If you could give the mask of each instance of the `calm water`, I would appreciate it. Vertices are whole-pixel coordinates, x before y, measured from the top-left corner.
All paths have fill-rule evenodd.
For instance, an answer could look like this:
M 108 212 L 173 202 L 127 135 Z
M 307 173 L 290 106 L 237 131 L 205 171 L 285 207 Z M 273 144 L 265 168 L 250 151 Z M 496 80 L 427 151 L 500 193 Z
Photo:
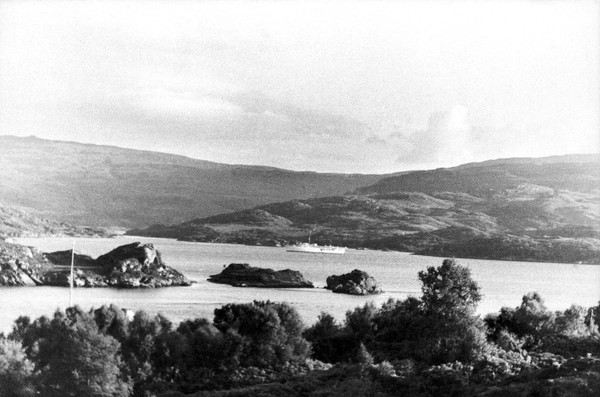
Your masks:
M 391 297 L 401 299 L 411 295 L 420 296 L 420 285 L 417 275 L 418 271 L 441 264 L 443 258 L 410 255 L 406 253 L 392 252 L 348 250 L 345 255 L 329 255 L 289 253 L 283 248 L 180 242 L 167 239 L 120 237 L 115 239 L 57 238 L 38 238 L 18 239 L 19 243 L 36 247 L 45 252 L 69 249 L 76 240 L 76 251 L 96 257 L 118 246 L 135 241 L 152 242 L 161 253 L 164 261 L 198 283 L 192 286 L 149 290 L 80 289 L 74 290 L 74 302 L 86 309 L 112 303 L 134 310 L 142 309 L 151 313 L 161 312 L 175 322 L 194 317 L 212 318 L 214 309 L 226 303 L 260 300 L 285 301 L 295 306 L 307 324 L 312 324 L 320 312 L 325 311 L 342 320 L 346 311 L 369 301 L 379 304 Z M 484 297 L 478 308 L 481 314 L 498 311 L 502 306 L 518 306 L 524 293 L 535 291 L 540 293 L 551 310 L 563 309 L 574 303 L 586 306 L 595 305 L 600 299 L 600 266 L 462 259 L 460 263 L 469 267 L 474 277 L 481 287 Z M 238 262 L 279 270 L 288 268 L 300 271 L 318 287 L 324 287 L 326 276 L 345 273 L 357 268 L 366 271 L 381 282 L 386 293 L 377 296 L 361 297 L 335 294 L 321 288 L 309 289 L 273 289 L 239 288 L 206 282 L 207 276 L 221 272 L 223 265 Z M 69 293 L 68 288 L 52 287 L 0 287 L 0 331 L 8 331 L 18 316 L 23 314 L 33 317 L 52 314 L 56 308 L 68 307 Z

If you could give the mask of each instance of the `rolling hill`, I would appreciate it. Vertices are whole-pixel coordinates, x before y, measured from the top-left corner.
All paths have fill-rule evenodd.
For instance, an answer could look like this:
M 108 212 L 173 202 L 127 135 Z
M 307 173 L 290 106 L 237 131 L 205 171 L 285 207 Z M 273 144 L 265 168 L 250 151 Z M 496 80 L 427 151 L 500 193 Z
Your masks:
M 155 225 L 149 228 L 132 230 L 130 234 L 177 238 L 186 240 L 265 244 L 305 239 L 309 230 L 313 230 L 313 241 L 356 247 L 405 250 L 433 255 L 570 262 L 600 263 L 600 162 L 597 154 L 536 159 L 508 159 L 428 171 L 419 171 L 384 178 L 369 186 L 362 187 L 349 194 L 273 203 L 242 211 L 201 218 L 171 226 Z
M 373 183 L 385 176 L 379 175 L 337 174 L 309 172 L 297 172 L 268 167 L 220 164 L 175 155 L 69 142 L 44 140 L 33 137 L 0 136 L 0 204 L 9 207 L 17 207 L 38 212 L 46 218 L 79 225 L 129 228 L 146 226 L 156 223 L 176 223 L 196 217 L 203 217 L 252 207 L 271 202 L 341 194 Z

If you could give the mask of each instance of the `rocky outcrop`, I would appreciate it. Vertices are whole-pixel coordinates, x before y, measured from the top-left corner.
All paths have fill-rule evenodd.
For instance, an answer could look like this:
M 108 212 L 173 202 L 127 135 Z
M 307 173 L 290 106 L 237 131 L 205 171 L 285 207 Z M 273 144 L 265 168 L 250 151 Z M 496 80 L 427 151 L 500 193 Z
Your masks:
M 238 287 L 278 288 L 313 288 L 314 286 L 311 282 L 306 280 L 300 272 L 288 269 L 279 271 L 269 269 L 253 267 L 248 264 L 233 263 L 228 266 L 219 274 L 210 276 L 208 281 L 216 283 L 227 284 Z
M 159 253 L 152 244 L 142 244 L 138 242 L 121 246 L 95 259 L 85 255 L 75 254 L 73 282 L 75 287 L 104 287 L 127 288 L 155 288 L 173 286 L 188 286 L 192 283 L 182 274 L 176 270 L 165 265 Z M 56 267 L 43 275 L 43 285 L 62 286 L 70 286 L 70 276 L 71 250 L 50 253 L 45 255 L 48 261 Z
M 0 240 L 0 286 L 6 286 L 41 285 L 40 274 L 44 272 L 49 266 L 42 254 L 36 249 L 15 244 Z
M 75 287 L 107 287 L 109 286 L 104 277 L 92 271 L 85 271 L 77 268 L 74 270 L 73 285 Z M 56 271 L 52 271 L 45 274 L 43 279 L 44 285 L 53 286 L 59 286 L 66 287 L 70 285 L 70 270 L 60 270 Z
M 108 253 L 97 258 L 96 263 L 106 274 L 106 282 L 109 286 L 121 288 L 152 288 L 172 286 L 189 286 L 191 283 L 184 275 L 174 269 L 169 267 L 162 261 L 160 253 L 156 250 L 152 244 L 142 244 L 137 242 L 130 244 L 121 246 Z
M 356 295 L 360 295 L 377 294 L 383 292 L 381 286 L 377 280 L 363 271 L 355 269 L 351 272 L 346 274 L 329 276 L 326 280 L 327 285 L 326 288 L 336 293 L 342 293 Z
M 142 244 L 138 242 L 121 246 L 95 259 L 88 256 L 75 253 L 74 258 L 73 286 L 79 287 L 151 288 L 174 286 L 188 286 L 192 283 L 181 273 L 165 264 L 162 260 L 160 254 L 152 244 Z M 19 245 L 0 240 L 0 286 L 44 285 L 49 286 L 62 286 L 66 287 L 70 285 L 71 250 L 43 254 L 34 248 Z

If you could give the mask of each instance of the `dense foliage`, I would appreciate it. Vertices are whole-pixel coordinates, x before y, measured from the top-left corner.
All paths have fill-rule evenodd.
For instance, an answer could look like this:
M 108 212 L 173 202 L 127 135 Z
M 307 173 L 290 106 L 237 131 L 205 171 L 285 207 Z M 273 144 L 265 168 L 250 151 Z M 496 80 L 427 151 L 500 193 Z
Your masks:
M 422 295 L 401 300 L 389 300 L 379 307 L 368 303 L 347 312 L 344 321 L 339 322 L 330 314 L 322 313 L 315 324 L 305 330 L 296 310 L 285 303 L 257 302 L 225 305 L 217 309 L 212 322 L 205 319 L 188 319 L 176 327 L 164 316 L 127 312 L 113 305 L 87 311 L 75 307 L 33 320 L 26 317 L 18 318 L 9 336 L 0 338 L 0 396 L 144 396 L 151 395 L 240 396 L 251 395 L 274 396 L 341 396 L 351 394 L 359 396 L 520 395 L 552 395 L 595 396 L 600 392 L 600 342 L 596 317 L 600 306 L 587 309 L 574 305 L 563 311 L 551 312 L 537 293 L 527 293 L 518 307 L 504 308 L 482 320 L 475 312 L 481 293 L 469 270 L 453 260 L 444 260 L 442 265 L 421 271 Z

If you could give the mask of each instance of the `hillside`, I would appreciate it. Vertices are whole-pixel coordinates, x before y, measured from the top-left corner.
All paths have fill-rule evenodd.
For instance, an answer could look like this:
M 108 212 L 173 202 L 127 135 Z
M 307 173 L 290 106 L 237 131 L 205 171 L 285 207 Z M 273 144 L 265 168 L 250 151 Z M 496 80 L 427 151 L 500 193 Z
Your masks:
M 199 216 L 203 217 L 252 207 L 272 202 L 341 194 L 372 184 L 383 177 L 379 175 L 357 175 L 299 172 L 267 167 L 219 164 L 175 155 L 69 142 L 43 140 L 33 137 L 24 138 L 0 135 L 0 204 L 9 207 L 27 208 L 41 213 L 46 218 L 79 225 L 130 227 L 142 227 L 157 223 L 176 223 Z
M 588 155 L 578 155 L 558 156 L 536 159 L 515 159 L 497 160 L 463 165 L 458 167 L 415 172 L 383 178 L 374 184 L 356 190 L 357 194 L 384 193 L 391 193 L 401 191 L 413 191 L 427 193 L 444 191 L 466 193 L 484 198 L 493 197 L 505 190 L 512 189 L 524 184 L 539 186 L 555 190 L 586 191 L 600 189 L 600 155 L 592 154 Z
M 101 228 L 75 226 L 64 222 L 60 222 L 48 219 L 33 211 L 27 211 L 20 209 L 9 207 L 0 206 L 0 240 L 12 237 L 37 236 L 91 236 L 106 237 L 110 235 L 108 231 Z
M 432 255 L 569 262 L 600 263 L 600 164 L 597 156 L 568 156 L 564 158 L 510 160 L 428 171 L 420 171 L 383 179 L 373 185 L 358 189 L 352 194 L 283 202 L 259 206 L 253 209 L 197 219 L 172 226 L 157 225 L 143 230 L 131 230 L 130 234 L 177 238 L 187 240 L 265 244 L 306 239 L 309 230 L 313 230 L 313 241 L 356 247 L 405 250 Z

